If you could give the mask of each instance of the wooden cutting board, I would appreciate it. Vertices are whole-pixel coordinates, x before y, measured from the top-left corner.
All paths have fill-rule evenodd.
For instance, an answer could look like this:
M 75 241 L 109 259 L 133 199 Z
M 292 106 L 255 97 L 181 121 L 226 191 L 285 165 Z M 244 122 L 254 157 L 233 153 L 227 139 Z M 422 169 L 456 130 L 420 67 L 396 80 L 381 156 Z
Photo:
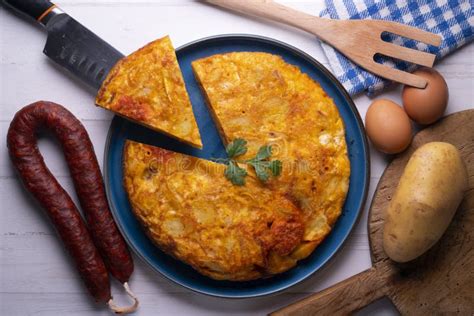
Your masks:
M 388 297 L 403 315 L 424 315 L 447 314 L 474 315 L 474 110 L 467 110 L 447 116 L 437 123 L 419 132 L 415 137 L 409 149 L 394 159 L 386 169 L 379 182 L 370 207 L 368 229 L 373 267 L 318 293 L 273 313 L 271 315 L 338 315 L 349 314 L 384 296 Z M 382 242 L 385 213 L 407 162 L 414 151 L 423 144 L 434 141 L 442 141 L 451 143 L 459 149 L 468 169 L 469 179 L 469 189 L 452 222 L 439 242 L 425 254 L 412 262 L 401 264 L 391 261 L 384 252 Z

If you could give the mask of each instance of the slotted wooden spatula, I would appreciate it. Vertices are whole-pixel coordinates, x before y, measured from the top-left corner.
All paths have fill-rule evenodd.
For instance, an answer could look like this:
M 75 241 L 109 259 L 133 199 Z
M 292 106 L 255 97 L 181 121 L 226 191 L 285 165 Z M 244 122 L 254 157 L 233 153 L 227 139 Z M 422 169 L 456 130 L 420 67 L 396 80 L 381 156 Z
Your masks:
M 436 55 L 382 41 L 381 36 L 384 31 L 439 47 L 441 41 L 441 36 L 395 22 L 379 20 L 335 20 L 321 18 L 307 14 L 298 11 L 276 3 L 271 0 L 206 0 L 206 2 L 222 7 L 240 12 L 273 20 L 299 28 L 315 35 L 321 40 L 331 45 L 355 63 L 378 76 L 418 88 L 424 88 L 427 84 L 426 80 L 418 76 L 374 62 L 374 55 L 379 54 L 432 68 Z

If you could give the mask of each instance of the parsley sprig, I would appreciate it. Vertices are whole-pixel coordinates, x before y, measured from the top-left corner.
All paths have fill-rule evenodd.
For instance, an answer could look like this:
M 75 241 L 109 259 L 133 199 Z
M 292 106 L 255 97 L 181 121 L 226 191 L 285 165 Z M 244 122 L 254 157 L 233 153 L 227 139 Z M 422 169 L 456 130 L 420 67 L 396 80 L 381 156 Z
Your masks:
M 281 174 L 282 164 L 280 160 L 269 160 L 272 153 L 272 149 L 270 145 L 267 145 L 260 147 L 255 157 L 251 159 L 243 161 L 238 161 L 234 158 L 243 155 L 247 152 L 247 141 L 241 138 L 237 138 L 226 146 L 226 151 L 229 158 L 226 159 L 227 167 L 224 173 L 225 177 L 235 185 L 241 186 L 245 184 L 245 178 L 247 175 L 247 171 L 239 166 L 239 163 L 243 163 L 253 167 L 259 180 L 265 183 L 271 176 L 276 177 Z

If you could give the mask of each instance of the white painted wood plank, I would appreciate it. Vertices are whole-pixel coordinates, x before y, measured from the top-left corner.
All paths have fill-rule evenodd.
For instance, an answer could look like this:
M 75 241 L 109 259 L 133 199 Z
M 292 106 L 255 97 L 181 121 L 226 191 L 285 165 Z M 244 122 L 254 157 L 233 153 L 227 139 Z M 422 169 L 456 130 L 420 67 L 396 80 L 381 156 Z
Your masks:
M 178 294 L 165 294 L 159 295 L 149 294 L 141 296 L 141 307 L 134 315 L 165 315 L 183 316 L 196 315 L 208 316 L 215 315 L 264 315 L 291 302 L 304 298 L 305 294 L 284 293 L 270 297 L 245 300 L 232 300 L 211 298 L 192 293 L 182 293 Z M 94 303 L 84 301 L 75 295 L 57 293 L 53 296 L 46 294 L 32 294 L 26 295 L 19 293 L 6 293 L 2 299 L 6 304 L 1 307 L 0 311 L 8 311 L 9 316 L 36 315 L 40 316 L 61 315 L 81 316 L 86 315 L 110 316 L 111 314 L 106 308 Z M 378 303 L 361 311 L 358 315 L 370 316 L 375 315 L 398 315 L 389 302 L 384 301 L 388 308 Z M 126 297 L 121 295 L 116 297 L 126 302 Z
M 172 315 L 179 316 L 200 315 L 204 316 L 211 315 L 263 315 L 273 310 L 272 306 L 279 307 L 284 306 L 284 304 L 304 297 L 304 294 L 288 294 L 288 293 L 266 298 L 245 300 L 245 302 L 238 300 L 231 300 L 211 298 L 196 294 L 190 293 L 185 293 L 181 294 L 164 294 L 158 295 L 150 294 L 141 296 L 141 307 L 135 315 Z M 11 294 L 7 293 L 4 298 L 7 305 L 3 306 L 12 316 L 21 315 L 75 315 L 79 316 L 88 315 L 112 315 L 105 307 L 101 307 L 95 304 L 78 299 L 77 295 L 72 295 L 57 293 L 54 296 L 46 294 L 34 294 L 27 296 L 19 294 Z M 120 299 L 126 299 L 121 296 Z

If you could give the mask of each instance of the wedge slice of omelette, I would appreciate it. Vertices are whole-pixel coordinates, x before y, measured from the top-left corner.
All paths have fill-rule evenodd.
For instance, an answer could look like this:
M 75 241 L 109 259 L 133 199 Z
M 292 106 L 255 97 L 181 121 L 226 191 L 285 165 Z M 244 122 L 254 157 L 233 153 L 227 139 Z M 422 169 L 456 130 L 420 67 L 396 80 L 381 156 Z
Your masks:
M 301 210 L 305 225 L 303 241 L 292 254 L 292 258 L 301 259 L 307 257 L 327 235 L 340 215 L 349 188 L 350 163 L 348 159 L 344 125 L 333 100 L 327 96 L 319 84 L 300 71 L 298 67 L 288 64 L 279 56 L 258 52 L 235 52 L 207 57 L 193 62 L 195 76 L 207 98 L 209 107 L 219 126 L 225 144 L 237 138 L 245 138 L 248 142 L 249 149 L 243 159 L 253 157 L 260 146 L 270 144 L 273 148 L 272 159 L 278 159 L 283 162 L 282 175 L 269 181 L 267 185 L 269 189 L 289 198 Z
M 192 107 L 187 93 L 183 79 L 170 38 L 166 36 L 147 45 L 118 62 L 112 69 L 103 83 L 96 98 L 96 104 L 134 121 L 175 138 L 196 147 L 201 149 L 202 145 L 198 127 L 194 118 Z
M 234 186 L 223 176 L 225 165 L 173 152 L 153 146 L 127 141 L 124 150 L 123 160 L 124 184 L 134 213 L 142 224 L 151 240 L 167 253 L 190 265 L 201 273 L 215 279 L 242 281 L 268 276 L 288 270 L 296 264 L 303 240 L 304 228 L 303 212 L 289 199 L 283 195 L 268 189 L 252 176 L 247 177 L 245 186 Z

